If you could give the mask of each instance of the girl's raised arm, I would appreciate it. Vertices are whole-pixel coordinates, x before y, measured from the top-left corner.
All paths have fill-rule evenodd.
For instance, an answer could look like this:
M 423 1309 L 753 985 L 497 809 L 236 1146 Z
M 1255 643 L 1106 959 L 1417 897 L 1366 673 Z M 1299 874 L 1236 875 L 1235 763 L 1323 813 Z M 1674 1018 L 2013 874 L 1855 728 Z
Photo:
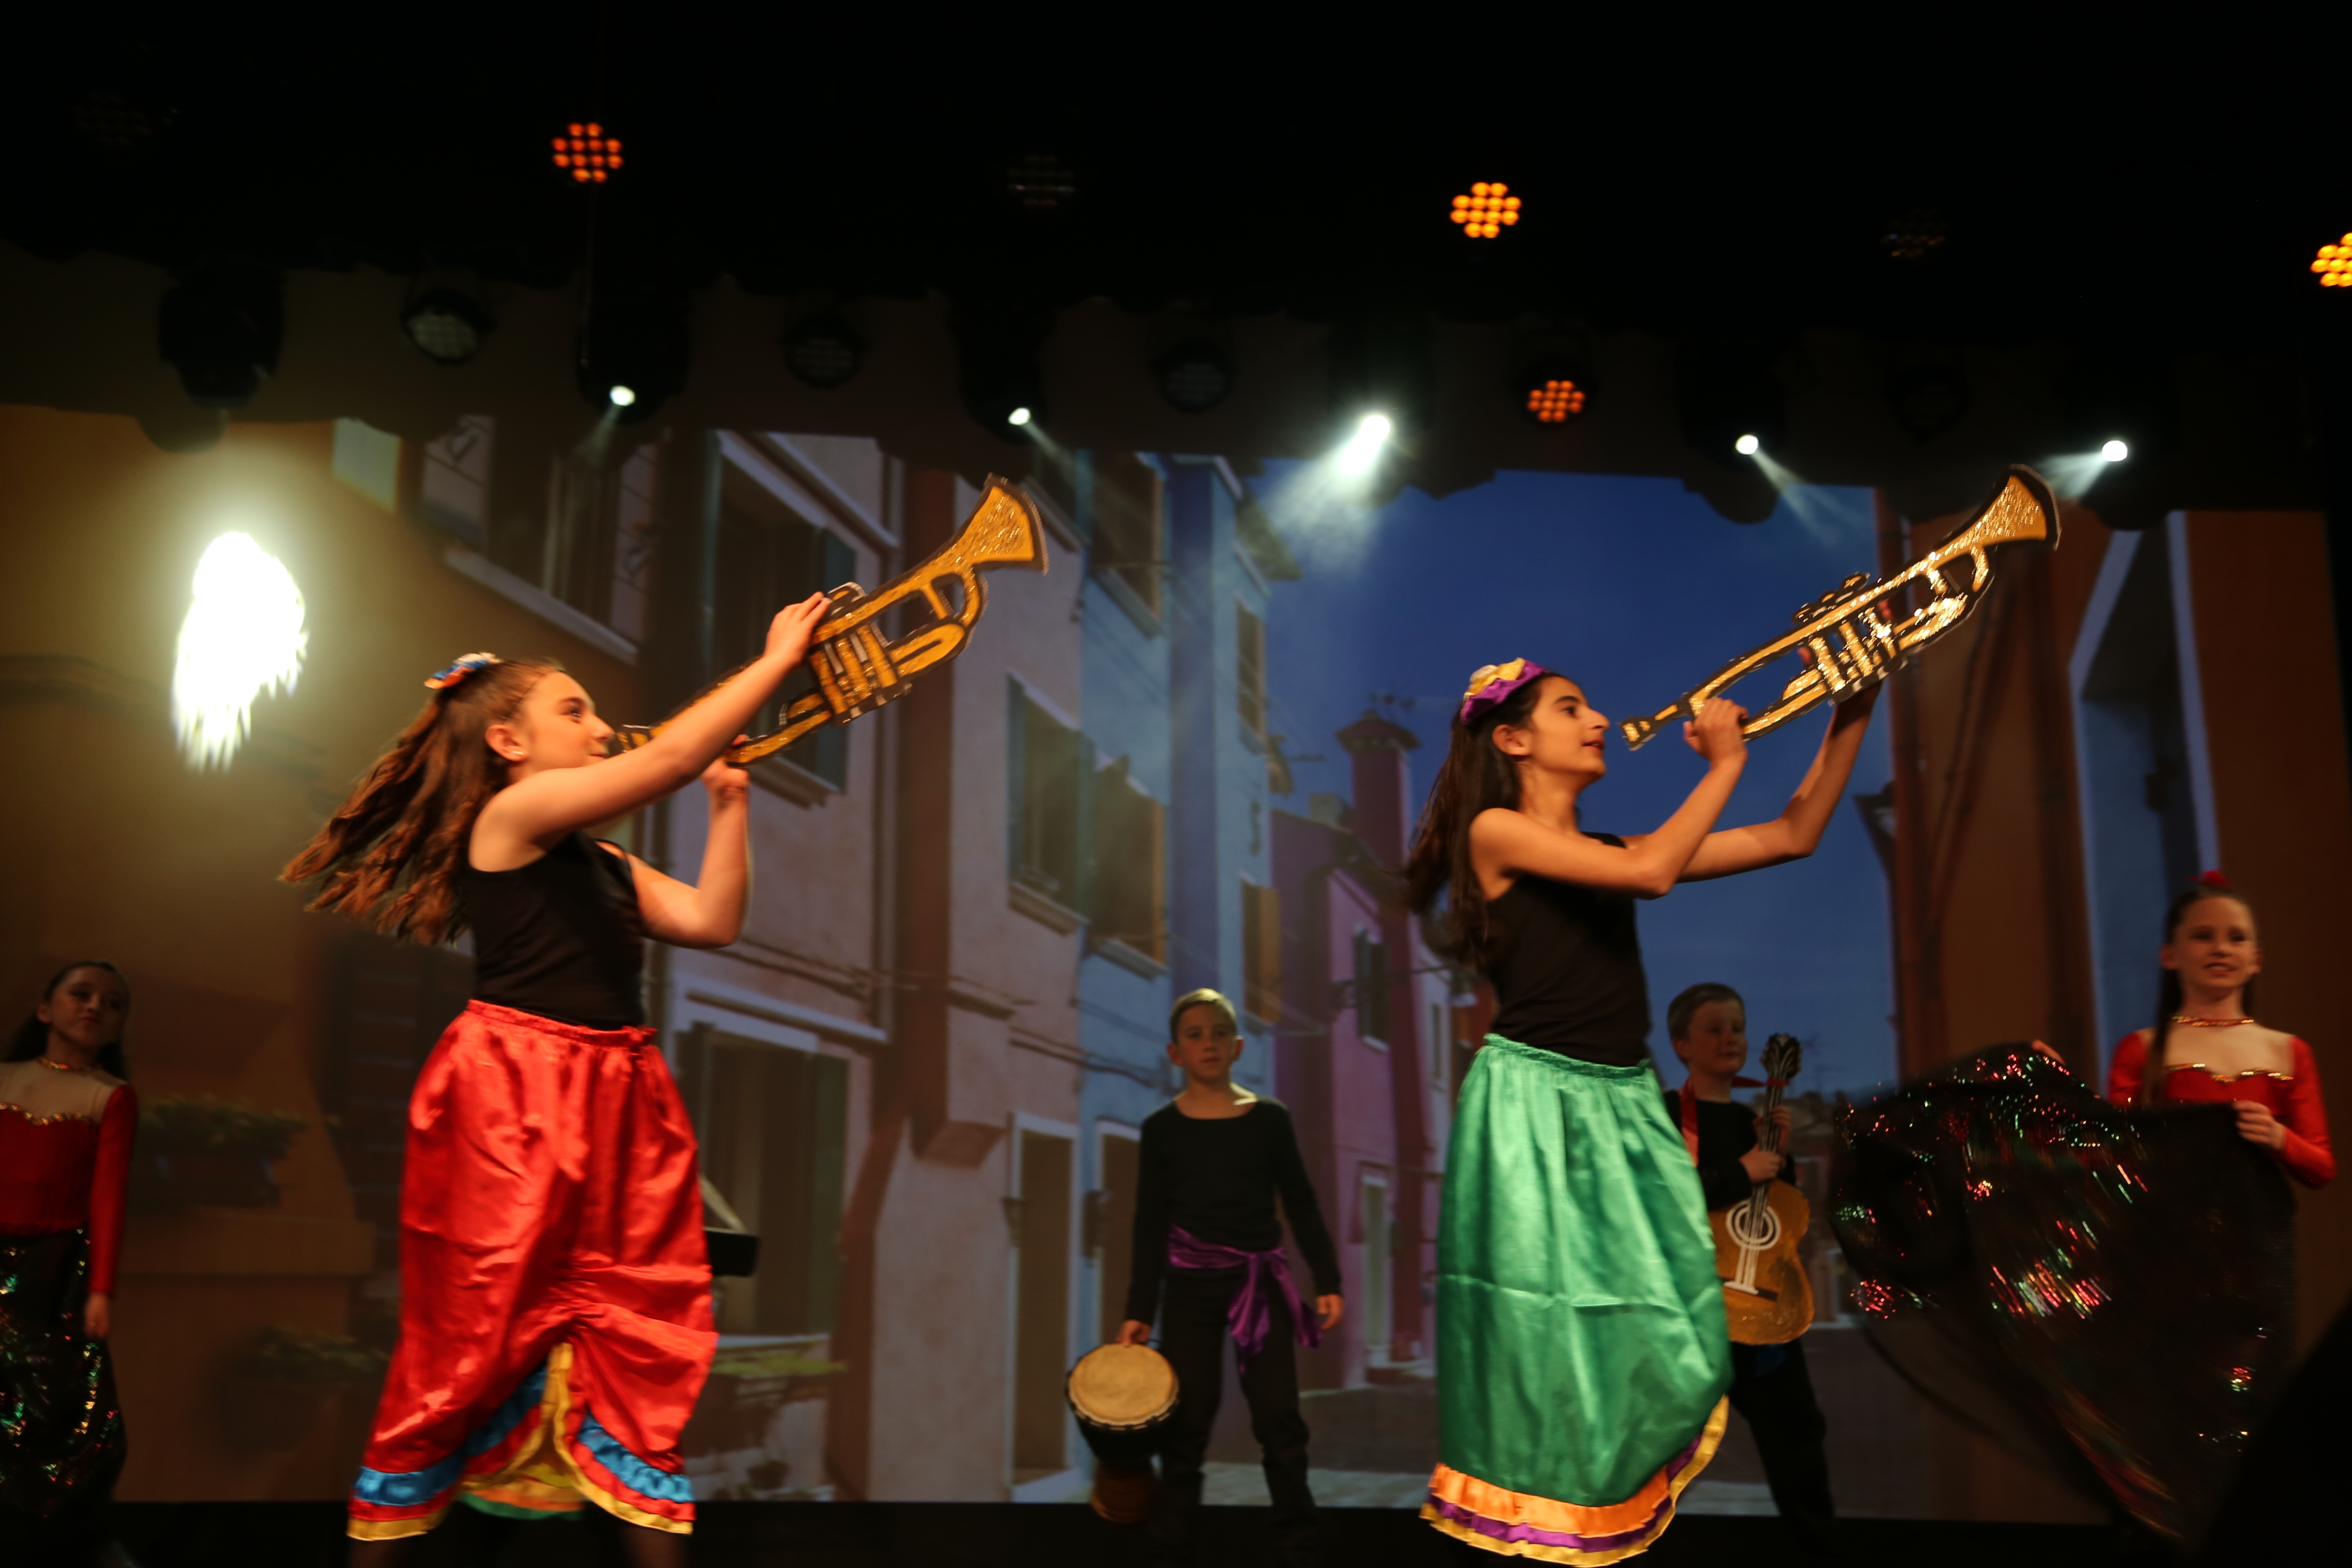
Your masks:
M 1741 729 L 1746 711 L 1727 700 L 1707 704 L 1685 731 L 1691 744 L 1709 763 L 1708 772 L 1674 815 L 1654 833 L 1628 838 L 1622 851 L 1579 833 L 1563 833 L 1517 811 L 1496 808 L 1480 813 L 1471 827 L 1472 851 L 1480 867 L 1509 876 L 1524 873 L 1649 898 L 1663 896 L 1679 880 L 1728 799 L 1745 763 L 1746 743 Z
M 738 736 L 789 674 L 802 664 L 815 629 L 830 605 L 825 595 L 819 593 L 780 612 L 772 620 L 761 657 L 676 717 L 646 744 L 591 766 L 551 768 L 521 778 L 492 796 L 478 819 L 478 831 L 530 841 L 543 847 L 570 832 L 625 816 L 694 781 Z M 499 725 L 491 726 L 490 742 L 499 750 Z
M 1707 836 L 1681 874 L 1682 881 L 1709 879 L 1801 858 L 1813 853 L 1848 783 L 1880 689 L 1875 684 L 1856 698 L 1838 705 L 1815 760 L 1781 814 L 1769 821 L 1716 831 Z

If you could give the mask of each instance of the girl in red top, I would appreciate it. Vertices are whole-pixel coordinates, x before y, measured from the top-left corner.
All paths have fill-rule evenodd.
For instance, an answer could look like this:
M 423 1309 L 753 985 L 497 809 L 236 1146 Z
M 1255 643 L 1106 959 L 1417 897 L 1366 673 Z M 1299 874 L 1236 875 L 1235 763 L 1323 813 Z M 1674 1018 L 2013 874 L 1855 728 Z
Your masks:
M 2127 1036 L 2115 1050 L 2108 1075 L 2107 1096 L 2116 1104 L 2227 1101 L 2234 1106 L 2240 1135 L 2270 1152 L 2282 1168 L 2306 1187 L 2318 1188 L 2333 1178 L 2336 1169 L 2313 1051 L 2301 1038 L 2262 1026 L 2251 1014 L 2262 957 L 2252 908 L 2218 872 L 2209 872 L 2172 902 L 2166 914 L 2158 1024 Z
M 20 1540 L 61 1530 L 69 1534 L 93 1531 L 124 1459 L 124 1433 L 106 1345 L 137 1103 L 126 1081 L 120 1041 L 130 997 L 126 982 L 112 964 L 87 960 L 55 974 L 0 1062 L 0 1536 Z M 11 1513 L 47 1521 L 43 1527 L 7 1522 Z

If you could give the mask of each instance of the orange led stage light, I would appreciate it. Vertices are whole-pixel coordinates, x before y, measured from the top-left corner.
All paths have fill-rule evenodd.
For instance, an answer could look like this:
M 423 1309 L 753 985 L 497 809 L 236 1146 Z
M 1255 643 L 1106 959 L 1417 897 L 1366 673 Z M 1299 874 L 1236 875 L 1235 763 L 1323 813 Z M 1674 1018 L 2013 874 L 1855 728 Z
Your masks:
M 1450 217 L 1469 237 L 1496 237 L 1504 227 L 1519 222 L 1522 198 L 1508 194 L 1508 187 L 1503 183 L 1480 182 L 1474 184 L 1469 194 L 1454 196 Z
M 2322 246 L 2310 268 L 2322 286 L 2352 288 L 2352 233 L 2346 233 L 2338 243 Z
M 1564 424 L 1583 412 L 1587 402 L 1587 392 L 1572 379 L 1549 378 L 1530 387 L 1524 410 L 1538 424 L 1551 426 Z
M 622 142 L 616 138 L 607 137 L 599 122 L 571 122 L 567 134 L 552 138 L 553 166 L 568 172 L 576 183 L 606 183 L 610 173 L 623 167 Z

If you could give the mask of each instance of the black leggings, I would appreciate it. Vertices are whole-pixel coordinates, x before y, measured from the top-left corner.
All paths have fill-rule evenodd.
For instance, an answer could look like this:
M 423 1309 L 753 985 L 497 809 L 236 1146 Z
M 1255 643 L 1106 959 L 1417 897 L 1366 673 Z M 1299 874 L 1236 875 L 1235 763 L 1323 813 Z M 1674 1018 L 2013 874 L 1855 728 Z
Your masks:
M 1733 1345 L 1734 1377 L 1728 1394 L 1732 1406 L 1750 1426 L 1775 1505 L 1794 1536 L 1806 1546 L 1818 1549 L 1828 1544 L 1833 1510 L 1825 1448 L 1826 1424 L 1814 1396 L 1801 1340 L 1780 1346 Z M 1760 1360 L 1769 1370 L 1757 1371 Z
M 1152 1522 L 1153 1534 L 1169 1545 L 1189 1545 L 1201 1500 L 1203 1463 L 1221 1400 L 1223 1359 L 1229 1337 L 1225 1315 L 1243 1278 L 1206 1279 L 1172 1270 L 1165 1276 L 1160 1345 L 1179 1381 L 1179 1405 L 1162 1440 L 1160 1488 Z M 1314 1524 L 1314 1502 L 1307 1480 L 1307 1426 L 1300 1412 L 1295 1350 L 1295 1329 L 1286 1302 L 1276 1297 L 1268 1342 L 1240 1376 L 1258 1443 L 1277 1531 L 1285 1534 L 1302 1533 Z

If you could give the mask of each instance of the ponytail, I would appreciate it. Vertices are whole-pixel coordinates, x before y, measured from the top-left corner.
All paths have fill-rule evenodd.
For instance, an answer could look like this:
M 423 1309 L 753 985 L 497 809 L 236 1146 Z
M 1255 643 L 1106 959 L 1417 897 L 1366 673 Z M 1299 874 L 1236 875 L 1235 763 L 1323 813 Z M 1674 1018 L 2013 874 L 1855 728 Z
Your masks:
M 279 875 L 292 884 L 324 879 L 310 908 L 358 917 L 382 933 L 429 944 L 443 943 L 466 929 L 457 897 L 457 878 L 475 820 L 505 782 L 504 768 L 486 741 L 488 726 L 510 719 L 541 679 L 563 668 L 552 659 L 491 661 L 488 656 L 469 656 L 433 679 L 434 695 L 310 844 Z

